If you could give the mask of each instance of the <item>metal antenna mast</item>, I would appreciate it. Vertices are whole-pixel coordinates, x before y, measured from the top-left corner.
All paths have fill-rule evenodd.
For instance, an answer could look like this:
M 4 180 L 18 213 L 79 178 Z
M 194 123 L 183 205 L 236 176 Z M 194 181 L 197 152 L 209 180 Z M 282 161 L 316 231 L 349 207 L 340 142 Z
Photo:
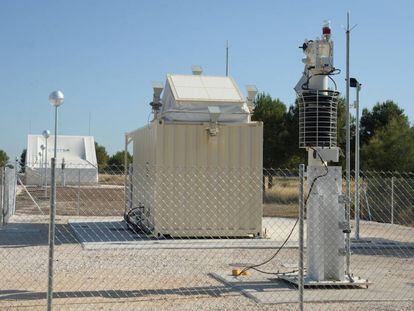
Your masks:
M 226 76 L 230 75 L 229 74 L 229 50 L 228 39 L 226 42 Z
M 350 222 L 350 197 L 350 181 L 351 171 L 350 158 L 351 160 L 350 151 L 350 100 L 349 96 L 350 90 L 350 34 L 351 30 L 357 26 L 355 25 L 350 29 L 350 13 L 348 10 L 347 15 L 346 40 L 346 219 L 347 223 L 346 238 L 346 274 L 349 275 L 350 273 L 350 235 L 351 231 Z
M 90 137 L 91 131 L 91 112 L 89 112 L 88 125 L 88 134 Z

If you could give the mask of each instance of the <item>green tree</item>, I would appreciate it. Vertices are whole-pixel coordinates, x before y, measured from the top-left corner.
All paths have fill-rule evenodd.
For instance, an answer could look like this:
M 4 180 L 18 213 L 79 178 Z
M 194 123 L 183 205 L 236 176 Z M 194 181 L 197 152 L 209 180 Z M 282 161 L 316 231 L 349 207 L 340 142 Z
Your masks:
M 414 145 L 414 127 L 410 127 L 408 118 L 397 104 L 390 100 L 383 103 L 377 103 L 371 110 L 364 109 L 360 123 L 361 127 L 361 165 L 363 169 L 390 170 L 414 170 L 414 155 L 413 151 Z M 299 111 L 297 102 L 287 110 L 285 105 L 278 99 L 273 99 L 269 94 L 260 93 L 255 100 L 252 120 L 264 122 L 263 137 L 263 164 L 265 168 L 277 168 L 281 167 L 292 168 L 297 168 L 299 163 L 306 163 L 306 152 L 298 147 L 299 125 Z M 346 133 L 346 106 L 345 99 L 341 97 L 338 102 L 337 119 L 337 144 L 341 151 L 340 165 L 345 166 Z M 356 120 L 351 116 L 350 122 L 351 130 L 351 170 L 354 166 L 355 126 Z
M 96 142 L 95 143 L 95 148 L 98 165 L 98 167 L 100 170 L 106 168 L 108 164 L 109 156 L 104 146 L 100 145 Z
M 408 120 L 405 116 L 395 116 L 391 118 L 385 126 L 375 130 L 375 134 L 371 136 L 367 144 L 362 146 L 361 153 L 363 169 L 368 169 L 386 171 L 414 171 L 414 129 L 410 127 Z
M 345 170 L 346 164 L 346 160 L 345 156 L 346 152 L 346 101 L 344 97 L 340 97 L 338 100 L 337 111 L 337 145 L 340 149 L 339 165 Z M 350 150 L 351 154 L 350 155 L 351 169 L 355 168 L 354 167 L 355 161 L 355 142 L 356 120 L 354 116 L 350 116 L 350 134 L 351 132 L 350 143 L 351 148 Z
M 361 143 L 365 144 L 375 135 L 377 131 L 381 131 L 389 124 L 392 119 L 399 118 L 405 119 L 408 123 L 408 118 L 404 114 L 404 110 L 391 100 L 388 100 L 382 103 L 378 103 L 373 107 L 371 111 L 366 108 L 363 110 L 360 123 L 361 131 Z
M 6 152 L 0 149 L 0 167 L 5 166 L 7 163 L 9 159 L 9 158 Z
M 25 172 L 26 159 L 27 149 L 23 149 L 23 150 L 20 156 L 20 160 L 19 162 L 20 168 L 20 172 L 23 173 Z
M 110 167 L 111 171 L 116 172 L 120 171 L 123 172 L 124 170 L 124 159 L 125 151 L 119 151 L 117 152 L 109 158 L 108 163 L 109 169 Z M 131 154 L 128 151 L 127 153 L 128 163 L 132 163 L 133 158 Z
M 305 163 L 306 158 L 306 154 L 305 150 L 299 147 L 299 111 L 298 102 L 296 101 L 294 105 L 290 106 L 287 113 L 285 115 L 285 124 L 288 135 L 285 146 L 286 154 L 286 158 L 283 164 L 283 168 L 297 169 L 300 163 Z
M 252 116 L 253 121 L 263 121 L 263 166 L 266 168 L 276 168 L 281 167 L 286 160 L 287 156 L 286 151 L 286 147 L 289 136 L 285 123 L 286 106 L 278 99 L 272 99 L 270 95 L 262 93 L 259 93 L 254 103 L 254 110 Z

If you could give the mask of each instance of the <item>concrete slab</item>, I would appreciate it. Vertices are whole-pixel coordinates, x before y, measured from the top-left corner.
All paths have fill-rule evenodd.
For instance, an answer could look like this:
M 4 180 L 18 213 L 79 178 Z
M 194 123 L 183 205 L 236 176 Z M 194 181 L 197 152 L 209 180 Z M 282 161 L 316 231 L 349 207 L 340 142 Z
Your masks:
M 278 248 L 283 242 L 284 236 L 281 235 L 278 241 L 274 233 L 272 237 L 259 239 L 257 238 L 243 238 L 239 239 L 235 238 L 228 239 L 204 238 L 185 238 L 179 239 L 159 238 L 145 234 L 140 234 L 130 230 L 122 219 L 118 218 L 109 218 L 96 220 L 86 219 L 70 219 L 68 223 L 75 235 L 77 239 L 85 249 L 102 249 L 125 248 L 134 248 L 145 249 L 149 248 L 166 249 L 194 249 L 239 248 L 237 249 L 250 248 L 259 249 L 263 248 L 267 249 Z M 287 243 L 286 248 L 298 247 L 297 240 L 293 239 Z
M 274 277 L 267 277 L 259 273 L 253 273 L 249 276 L 245 276 L 235 277 L 227 274 L 213 273 L 210 275 L 219 281 L 240 291 L 243 295 L 252 299 L 258 303 L 267 304 L 279 304 L 297 302 L 299 297 L 299 293 L 297 287 L 276 276 Z M 376 285 L 374 279 L 369 288 L 342 288 L 334 287 L 305 289 L 304 294 L 304 301 L 310 302 L 367 301 L 393 301 L 389 294 L 395 291 L 404 292 L 408 291 L 413 293 L 412 299 L 406 299 L 406 301 L 414 301 L 414 288 L 408 284 L 389 284 L 385 287 L 384 280 L 379 278 Z M 401 301 L 403 300 L 395 295 L 395 301 Z
M 274 249 L 280 247 L 294 225 L 296 220 L 288 218 L 263 217 L 263 230 L 267 234 L 262 238 L 232 238 L 228 239 L 206 238 L 186 238 L 176 239 L 160 238 L 144 234 L 137 233 L 129 229 L 121 217 L 109 217 L 96 219 L 86 218 L 81 218 L 69 219 L 68 223 L 77 239 L 85 249 L 139 248 L 182 249 L 212 249 L 221 248 Z M 414 248 L 414 243 L 406 242 L 390 241 L 386 239 L 376 237 L 357 241 L 353 241 L 351 246 L 352 250 L 363 250 L 403 248 Z M 291 237 L 284 248 L 294 248 L 298 247 L 298 231 L 296 227 Z

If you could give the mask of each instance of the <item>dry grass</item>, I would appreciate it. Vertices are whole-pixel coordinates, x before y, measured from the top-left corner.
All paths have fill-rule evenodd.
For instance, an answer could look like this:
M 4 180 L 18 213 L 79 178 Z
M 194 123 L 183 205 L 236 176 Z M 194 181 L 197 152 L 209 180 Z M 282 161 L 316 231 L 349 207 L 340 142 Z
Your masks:
M 298 195 L 299 197 L 298 188 L 299 183 L 298 179 L 279 178 L 273 177 L 273 186 L 270 188 L 266 187 L 263 198 L 263 216 L 272 217 L 297 217 L 298 213 Z
M 110 174 L 100 173 L 99 176 L 99 183 L 108 184 L 119 185 L 123 185 L 124 183 L 125 177 L 124 175 L 114 174 Z
M 56 196 L 57 206 L 56 211 L 57 215 L 103 216 L 122 216 L 125 208 L 124 201 L 124 191 L 123 187 L 116 186 L 96 187 L 82 186 L 81 188 L 75 187 L 57 187 L 56 192 Z M 37 206 L 27 194 L 25 191 L 21 191 L 17 197 L 16 206 L 16 214 L 31 215 L 49 214 L 50 200 L 50 191 L 46 198 L 44 190 L 40 187 L 28 187 L 27 189 L 36 202 Z
M 298 216 L 298 205 L 296 204 L 274 204 L 264 203 L 263 206 L 263 216 L 266 217 L 280 217 L 293 218 L 297 218 Z

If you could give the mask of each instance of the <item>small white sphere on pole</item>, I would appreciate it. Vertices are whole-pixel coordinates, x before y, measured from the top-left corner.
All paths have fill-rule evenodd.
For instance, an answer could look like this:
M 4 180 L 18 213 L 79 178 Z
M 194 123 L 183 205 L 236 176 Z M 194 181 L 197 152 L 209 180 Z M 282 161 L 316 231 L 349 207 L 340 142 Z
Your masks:
M 64 96 L 63 92 L 58 90 L 59 91 L 53 91 L 49 96 L 49 101 L 54 107 L 58 107 L 62 104 L 64 100 Z
M 50 211 L 49 234 L 49 254 L 48 277 L 47 304 L 47 310 L 50 311 L 52 310 L 53 284 L 53 270 L 54 254 L 55 232 L 55 226 L 56 204 L 56 190 L 55 169 L 57 157 L 57 135 L 58 107 L 62 104 L 64 100 L 64 96 L 63 92 L 59 91 L 55 91 L 49 94 L 49 101 L 55 109 L 54 140 L 54 155 L 51 162 L 51 194 Z

